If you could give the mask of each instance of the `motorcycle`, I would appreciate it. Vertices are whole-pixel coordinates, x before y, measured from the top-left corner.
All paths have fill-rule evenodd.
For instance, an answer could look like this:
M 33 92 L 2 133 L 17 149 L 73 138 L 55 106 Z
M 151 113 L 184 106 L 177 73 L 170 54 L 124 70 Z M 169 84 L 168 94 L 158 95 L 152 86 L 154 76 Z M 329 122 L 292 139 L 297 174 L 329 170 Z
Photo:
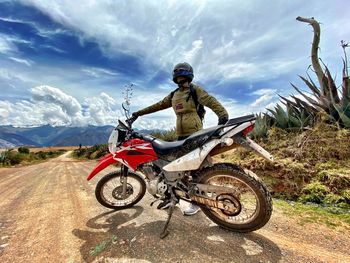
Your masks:
M 108 141 L 109 153 L 100 160 L 86 179 L 90 180 L 108 166 L 119 164 L 120 168 L 102 177 L 97 184 L 95 191 L 96 198 L 100 204 L 108 208 L 117 210 L 129 208 L 138 203 L 145 196 L 146 189 L 156 199 L 151 205 L 157 201 L 162 202 L 157 207 L 168 211 L 168 216 L 160 236 L 162 239 L 169 233 L 167 229 L 175 206 L 182 200 L 195 204 L 200 207 L 204 214 L 218 225 L 226 229 L 238 232 L 249 232 L 262 228 L 269 220 L 272 213 L 272 198 L 266 186 L 259 177 L 252 172 L 232 163 L 213 163 L 212 156 L 225 152 L 240 146 L 254 151 L 273 162 L 273 157 L 264 149 L 247 136 L 253 130 L 256 117 L 252 115 L 231 119 L 225 124 L 198 131 L 184 140 L 169 142 L 163 141 L 150 135 L 140 133 L 131 128 L 133 121 L 130 117 L 129 108 L 122 104 L 127 119 L 126 123 L 119 120 L 118 125 L 112 132 Z

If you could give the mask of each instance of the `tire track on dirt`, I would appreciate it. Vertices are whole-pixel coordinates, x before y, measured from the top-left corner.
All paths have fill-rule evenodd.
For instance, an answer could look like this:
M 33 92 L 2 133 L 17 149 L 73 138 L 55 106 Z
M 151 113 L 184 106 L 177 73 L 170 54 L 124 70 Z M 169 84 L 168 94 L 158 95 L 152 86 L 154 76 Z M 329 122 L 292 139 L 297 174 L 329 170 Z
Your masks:
M 89 182 L 85 179 L 96 163 L 92 161 L 81 161 L 75 162 L 66 154 L 55 159 L 32 166 L 9 169 L 0 172 L 0 183 L 5 189 L 0 194 L 0 214 L 0 236 L 9 235 L 6 241 L 9 245 L 0 251 L 0 262 L 93 262 L 104 262 L 102 257 L 114 260 L 145 260 L 152 262 L 301 262 L 347 262 L 348 256 L 345 249 L 332 250 L 331 240 L 325 243 L 319 242 L 311 243 L 312 237 L 308 238 L 309 230 L 275 211 L 269 223 L 262 229 L 254 233 L 240 234 L 220 229 L 201 213 L 191 217 L 184 217 L 177 208 L 169 227 L 170 235 L 162 241 L 159 236 L 166 218 L 166 212 L 149 206 L 154 199 L 148 194 L 134 208 L 118 211 L 114 211 L 104 208 L 95 200 L 94 191 L 97 182 L 102 176 L 117 168 L 109 167 Z M 112 236 L 118 239 L 96 257 L 91 255 L 91 249 L 107 241 L 111 241 Z M 336 240 L 347 243 L 348 237 L 331 237 Z M 1 225 L 1 220 L 9 220 L 13 221 Z M 314 232 L 317 237 L 321 235 L 322 230 Z M 339 231 L 334 231 L 333 235 L 340 235 Z
M 5 250 L 3 262 L 14 262 L 11 258 L 15 252 L 17 258 L 26 261 L 37 255 L 43 255 L 53 253 L 45 248 L 45 243 L 41 244 L 39 241 L 43 236 L 41 229 L 49 224 L 45 219 L 48 211 L 46 210 L 47 206 L 51 206 L 54 200 L 50 197 L 50 193 L 54 190 L 56 183 L 55 178 L 51 178 L 47 172 L 48 171 L 55 171 L 59 169 L 59 164 L 56 164 L 41 168 L 39 173 L 34 168 L 33 174 L 29 173 L 24 180 L 27 184 L 23 191 L 7 207 L 8 212 L 16 223 L 11 227 L 12 233 L 8 248 Z M 45 261 L 45 257 L 40 259 Z M 20 246 L 16 246 L 16 244 L 21 244 Z

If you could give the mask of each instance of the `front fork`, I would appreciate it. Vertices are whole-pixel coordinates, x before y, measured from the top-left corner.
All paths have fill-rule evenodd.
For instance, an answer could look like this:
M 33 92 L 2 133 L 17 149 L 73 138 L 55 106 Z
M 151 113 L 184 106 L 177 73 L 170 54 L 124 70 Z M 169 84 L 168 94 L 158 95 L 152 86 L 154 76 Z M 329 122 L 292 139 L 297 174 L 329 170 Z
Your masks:
M 128 169 L 130 169 L 126 166 L 124 165 L 121 167 L 122 171 L 122 182 L 121 180 L 122 186 L 122 198 L 124 198 L 124 200 L 127 196 L 127 181 Z

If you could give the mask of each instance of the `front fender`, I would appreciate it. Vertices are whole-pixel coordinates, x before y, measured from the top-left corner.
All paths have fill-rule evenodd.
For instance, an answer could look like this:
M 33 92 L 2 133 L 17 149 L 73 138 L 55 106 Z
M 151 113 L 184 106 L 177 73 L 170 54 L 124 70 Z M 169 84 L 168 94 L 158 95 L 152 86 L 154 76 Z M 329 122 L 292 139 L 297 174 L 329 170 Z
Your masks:
M 87 178 L 88 181 L 92 179 L 95 175 L 110 165 L 116 163 L 117 161 L 113 159 L 113 155 L 110 153 L 106 155 L 101 159 L 100 159 L 98 163 L 94 168 Z

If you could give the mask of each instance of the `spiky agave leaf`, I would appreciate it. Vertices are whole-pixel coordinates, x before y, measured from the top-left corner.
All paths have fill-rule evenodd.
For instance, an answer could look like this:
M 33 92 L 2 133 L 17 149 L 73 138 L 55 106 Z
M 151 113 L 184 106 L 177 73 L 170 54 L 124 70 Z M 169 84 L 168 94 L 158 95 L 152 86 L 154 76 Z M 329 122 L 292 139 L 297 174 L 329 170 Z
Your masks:
M 318 108 L 322 108 L 322 105 L 320 103 L 308 96 L 293 84 L 291 82 L 291 84 L 296 91 L 300 94 L 311 104 L 315 107 Z
M 293 96 L 290 96 L 293 98 L 300 109 L 304 109 L 306 111 L 311 114 L 315 113 L 320 109 L 318 109 L 314 107 L 310 104 L 302 100 L 297 97 Z
M 350 128 L 350 99 L 349 101 L 346 97 L 345 99 L 343 98 L 341 103 L 335 104 L 333 104 L 334 107 L 337 111 L 339 115 L 339 120 L 344 127 L 349 128 Z
M 339 103 L 340 101 L 340 99 L 338 95 L 338 91 L 336 87 L 336 85 L 327 66 L 325 66 L 326 78 L 327 76 L 328 83 L 327 88 L 328 86 L 331 101 L 333 102 L 331 103 Z
M 268 109 L 268 111 L 272 113 L 273 117 L 274 117 L 276 126 L 283 129 L 287 129 L 289 127 L 288 124 L 288 116 L 287 114 L 281 106 L 282 105 L 277 104 L 274 110 Z
M 309 80 L 308 80 L 305 78 L 299 75 L 299 76 L 305 83 L 310 89 L 312 91 L 316 98 L 319 98 L 321 96 L 320 91 L 312 80 L 310 76 L 308 75 Z
M 267 133 L 270 128 L 271 128 L 273 119 L 267 114 L 259 113 L 256 118 L 255 123 L 254 130 L 248 135 L 254 139 L 265 138 L 267 137 Z

